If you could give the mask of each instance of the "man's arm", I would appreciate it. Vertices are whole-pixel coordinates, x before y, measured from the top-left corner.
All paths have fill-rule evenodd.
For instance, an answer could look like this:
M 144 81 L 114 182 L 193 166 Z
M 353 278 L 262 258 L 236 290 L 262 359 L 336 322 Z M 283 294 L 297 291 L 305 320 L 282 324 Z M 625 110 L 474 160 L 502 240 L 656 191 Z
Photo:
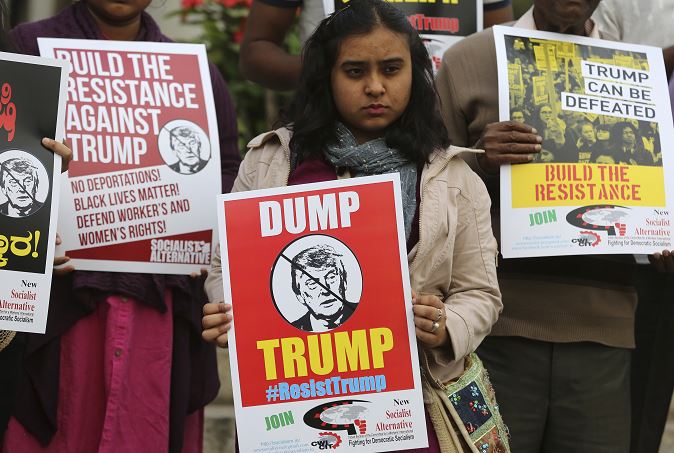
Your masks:
M 287 2 L 289 6 L 274 6 L 255 0 L 251 8 L 241 48 L 239 65 L 244 77 L 267 88 L 275 90 L 291 90 L 295 88 L 298 82 L 301 68 L 301 58 L 297 55 L 290 55 L 283 47 L 283 42 L 294 20 L 297 8 L 290 6 L 292 2 Z
M 513 20 L 513 12 L 511 0 L 500 0 L 496 1 L 484 1 L 484 13 L 483 20 L 485 29 L 495 25 L 502 24 Z

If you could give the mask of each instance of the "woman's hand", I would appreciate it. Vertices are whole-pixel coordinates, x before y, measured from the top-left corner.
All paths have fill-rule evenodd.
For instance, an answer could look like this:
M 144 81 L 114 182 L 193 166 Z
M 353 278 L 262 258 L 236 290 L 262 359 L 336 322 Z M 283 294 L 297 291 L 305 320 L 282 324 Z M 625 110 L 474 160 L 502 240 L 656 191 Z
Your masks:
M 421 343 L 430 348 L 442 346 L 447 343 L 449 338 L 446 327 L 446 323 L 445 308 L 443 303 L 437 296 L 431 295 L 418 295 L 413 291 L 412 296 L 414 320 L 416 335 Z
M 67 142 L 61 143 L 49 138 L 42 138 L 42 145 L 46 148 L 57 154 L 62 157 L 62 173 L 68 170 L 69 163 L 72 159 L 72 152 Z
M 228 338 L 227 333 L 231 326 L 232 316 L 230 312 L 232 308 L 230 304 L 220 303 L 208 303 L 204 305 L 203 311 L 204 315 L 202 319 L 202 338 L 209 342 L 216 342 L 219 347 L 227 347 Z
M 674 273 L 674 251 L 665 250 L 661 253 L 657 253 L 648 256 L 651 263 L 659 273 Z
M 74 271 L 74 267 L 71 265 L 58 268 L 55 267 L 53 270 L 53 274 L 57 276 L 62 276 Z M 53 266 L 59 266 L 66 263 L 71 259 L 67 256 L 60 256 L 58 257 L 54 257 Z M 59 234 L 57 232 L 55 241 L 55 245 L 60 245 L 62 241 Z

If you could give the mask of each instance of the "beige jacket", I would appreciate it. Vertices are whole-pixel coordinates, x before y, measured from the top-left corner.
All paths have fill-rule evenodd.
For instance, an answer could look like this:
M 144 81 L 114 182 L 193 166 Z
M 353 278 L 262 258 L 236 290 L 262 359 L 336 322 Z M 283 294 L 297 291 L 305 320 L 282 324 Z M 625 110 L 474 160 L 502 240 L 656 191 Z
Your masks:
M 473 352 L 490 331 L 502 308 L 501 298 L 496 276 L 497 245 L 492 233 L 489 213 L 490 199 L 482 181 L 461 159 L 453 157 L 462 151 L 477 152 L 469 149 L 452 147 L 434 153 L 422 172 L 420 212 L 420 240 L 408 255 L 411 286 L 417 293 L 437 295 L 445 302 L 446 323 L 452 348 L 421 349 L 420 356 L 422 366 L 436 382 L 447 382 L 463 373 L 464 357 Z M 240 167 L 238 176 L 233 187 L 232 192 L 286 186 L 290 172 L 289 155 L 290 132 L 283 128 L 257 136 L 248 145 L 250 149 Z M 220 255 L 217 249 L 205 286 L 209 301 L 224 301 Z

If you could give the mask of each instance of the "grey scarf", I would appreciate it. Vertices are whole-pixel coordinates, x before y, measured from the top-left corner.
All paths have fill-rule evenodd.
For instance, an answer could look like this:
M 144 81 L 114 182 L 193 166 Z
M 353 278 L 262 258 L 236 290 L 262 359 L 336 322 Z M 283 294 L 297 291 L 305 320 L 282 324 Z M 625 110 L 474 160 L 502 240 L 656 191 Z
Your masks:
M 382 137 L 359 145 L 349 130 L 343 124 L 337 123 L 337 143 L 328 145 L 325 155 L 328 161 L 337 168 L 348 168 L 356 176 L 362 176 L 377 175 L 395 172 L 400 174 L 403 212 L 406 239 L 409 238 L 417 205 L 416 194 L 417 171 L 416 164 L 410 161 L 397 150 L 388 147 Z

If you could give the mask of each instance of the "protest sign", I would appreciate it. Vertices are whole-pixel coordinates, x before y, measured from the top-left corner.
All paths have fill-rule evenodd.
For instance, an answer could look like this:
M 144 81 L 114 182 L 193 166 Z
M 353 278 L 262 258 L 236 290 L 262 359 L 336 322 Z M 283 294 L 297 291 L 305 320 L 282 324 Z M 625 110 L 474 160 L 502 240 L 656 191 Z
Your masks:
M 498 26 L 494 28 L 499 72 L 499 119 L 523 122 L 535 128 L 543 139 L 541 151 L 530 164 L 501 166 L 501 247 L 504 258 L 557 255 L 654 253 L 673 248 L 672 217 L 674 205 L 674 183 L 664 175 L 674 175 L 674 128 L 661 49 L 580 37 Z M 524 87 L 511 84 L 517 66 L 522 72 Z
M 434 73 L 439 70 L 444 52 L 454 44 L 465 37 L 482 30 L 483 26 L 483 0 L 456 0 L 430 1 L 426 2 L 417 0 L 387 0 L 405 14 L 409 22 L 419 33 L 427 49 L 432 61 Z M 326 14 L 330 14 L 348 5 L 351 0 L 323 0 Z
M 184 274 L 196 271 L 210 264 L 216 221 L 211 202 L 221 191 L 221 178 L 219 145 L 211 84 L 204 45 L 83 40 L 45 39 L 39 40 L 41 54 L 69 61 L 71 65 L 66 116 L 66 134 L 73 151 L 73 161 L 63 185 L 60 232 L 63 242 L 61 250 L 73 259 L 73 265 L 79 270 Z
M 61 158 L 41 146 L 42 137 L 54 138 L 59 141 L 63 139 L 67 73 L 67 62 L 0 52 L 0 330 L 8 330 L 41 333 L 45 333 L 50 293 L 61 174 Z
M 338 447 L 343 451 L 390 451 L 427 446 L 427 440 L 402 219 L 399 176 L 395 174 L 222 195 L 218 202 L 225 300 L 232 303 L 234 323 L 228 337 L 239 445 L 242 452 L 309 451 Z

